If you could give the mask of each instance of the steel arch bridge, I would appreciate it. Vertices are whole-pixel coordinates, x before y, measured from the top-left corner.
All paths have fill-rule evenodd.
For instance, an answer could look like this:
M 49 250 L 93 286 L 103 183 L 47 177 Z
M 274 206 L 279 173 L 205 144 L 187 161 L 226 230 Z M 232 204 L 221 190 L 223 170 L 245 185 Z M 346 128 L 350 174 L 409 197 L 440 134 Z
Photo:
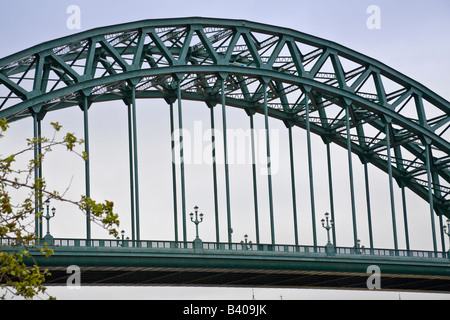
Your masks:
M 0 59 L 0 117 L 12 122 L 32 117 L 34 135 L 38 138 L 46 113 L 79 106 L 84 114 L 85 150 L 89 157 L 89 108 L 94 103 L 122 100 L 128 108 L 132 237 L 129 241 L 92 239 L 89 216 L 86 221 L 86 239 L 55 239 L 55 256 L 39 262 L 55 268 L 49 283 L 64 283 L 64 265 L 77 264 L 84 267 L 91 284 L 153 284 L 300 286 L 352 288 L 365 287 L 367 265 L 378 265 L 391 277 L 386 288 L 406 290 L 450 291 L 450 274 L 445 245 L 444 219 L 450 218 L 450 145 L 448 138 L 450 103 L 421 84 L 378 61 L 336 43 L 293 30 L 248 21 L 193 17 L 142 21 L 95 29 L 44 43 Z M 256 244 L 233 244 L 226 134 L 224 140 L 227 243 L 220 243 L 217 183 L 217 170 L 213 164 L 216 230 L 216 243 L 188 242 L 186 228 L 186 209 L 183 147 L 172 159 L 174 198 L 174 240 L 165 242 L 142 240 L 140 234 L 139 179 L 137 151 L 136 99 L 164 98 L 170 108 L 171 131 L 175 130 L 173 115 L 176 105 L 179 117 L 178 129 L 183 129 L 182 100 L 202 101 L 210 108 L 211 128 L 214 129 L 214 109 L 221 108 L 223 127 L 226 133 L 226 114 L 229 107 L 243 109 L 250 120 L 252 130 L 254 114 L 264 115 L 266 134 L 267 178 L 271 244 L 260 243 L 256 182 L 253 165 Z M 326 247 L 318 245 L 315 205 L 313 163 L 311 152 L 311 134 L 319 135 L 327 147 L 331 220 L 336 221 L 333 202 L 330 155 L 330 145 L 334 144 L 347 149 L 353 237 L 353 248 Z M 289 133 L 289 149 L 295 244 L 281 245 L 276 242 L 272 187 L 269 117 L 283 121 Z M 393 187 L 395 182 L 402 189 L 403 201 L 406 188 L 428 202 L 433 252 L 415 251 L 410 247 L 406 211 L 404 206 L 406 250 L 399 249 Z M 368 175 L 368 164 L 377 167 L 388 175 L 392 217 L 393 249 L 378 249 L 373 246 Z M 313 240 L 309 247 L 299 244 L 292 128 L 303 128 L 307 135 L 310 202 Z M 365 168 L 367 212 L 369 225 L 370 248 L 359 248 L 352 155 L 357 155 Z M 175 157 L 180 159 L 181 212 L 177 211 Z M 90 159 L 85 162 L 86 195 L 90 196 Z M 36 219 L 36 233 L 42 236 L 42 227 Z M 335 228 L 332 228 L 332 243 L 336 243 Z M 184 137 L 177 137 L 182 147 Z M 434 225 L 438 216 L 439 226 Z M 180 216 L 183 224 L 178 226 Z

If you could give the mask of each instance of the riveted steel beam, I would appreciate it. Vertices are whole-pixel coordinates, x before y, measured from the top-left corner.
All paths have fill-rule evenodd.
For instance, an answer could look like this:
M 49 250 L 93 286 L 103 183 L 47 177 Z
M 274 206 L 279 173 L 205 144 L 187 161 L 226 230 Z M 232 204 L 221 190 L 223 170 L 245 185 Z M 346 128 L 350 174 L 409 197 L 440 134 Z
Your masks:
M 135 85 L 137 98 L 164 98 L 175 89 L 170 79 L 182 74 L 180 86 L 183 99 L 206 101 L 221 94 L 221 88 L 213 78 L 220 74 L 227 74 L 223 95 L 227 105 L 248 110 L 292 123 L 313 133 L 330 137 L 331 142 L 350 150 L 387 173 L 391 170 L 393 179 L 402 179 L 407 187 L 432 204 L 433 211 L 450 217 L 450 193 L 447 186 L 450 182 L 447 158 L 450 154 L 450 143 L 444 135 L 450 114 L 450 103 L 421 84 L 376 60 L 333 42 L 290 29 L 240 20 L 192 17 L 172 19 L 146 20 L 95 29 L 44 43 L 0 59 L 0 86 L 6 93 L 0 100 L 0 117 L 13 121 L 32 116 L 31 110 L 38 105 L 45 113 L 76 105 L 82 95 L 88 95 L 93 102 L 123 99 L 123 86 L 130 82 Z M 365 127 L 370 126 L 383 136 L 385 119 L 390 119 L 392 126 L 390 143 L 396 152 L 396 160 L 382 154 L 386 147 L 384 139 L 366 136 Z M 421 182 L 414 177 L 420 172 L 430 172 L 425 165 L 433 162 L 433 173 L 442 184 Z M 358 137 L 348 136 L 344 109 L 348 107 Z M 257 79 L 267 79 L 267 103 L 261 89 L 252 92 Z M 305 96 L 301 92 L 309 88 L 310 108 L 307 122 L 305 118 Z M 427 148 L 438 149 L 442 155 L 426 161 Z M 385 79 L 396 83 L 402 89 L 388 93 Z M 346 59 L 359 66 L 347 71 L 342 62 Z M 429 104 L 442 114 L 429 116 L 426 110 Z M 36 70 L 31 85 L 25 81 L 30 70 Z M 418 158 L 414 159 L 404 157 L 400 148 L 407 150 Z M 413 114 L 405 113 L 407 103 L 413 103 Z M 365 84 L 373 82 L 373 91 L 366 93 Z M 330 110 L 333 106 L 343 111 L 333 115 Z M 415 166 L 401 166 L 403 160 Z M 331 61 L 331 68 L 326 69 L 326 61 Z M 306 52 L 302 45 L 313 47 Z M 431 188 L 440 192 L 429 192 Z M 426 147 L 421 141 L 428 141 Z

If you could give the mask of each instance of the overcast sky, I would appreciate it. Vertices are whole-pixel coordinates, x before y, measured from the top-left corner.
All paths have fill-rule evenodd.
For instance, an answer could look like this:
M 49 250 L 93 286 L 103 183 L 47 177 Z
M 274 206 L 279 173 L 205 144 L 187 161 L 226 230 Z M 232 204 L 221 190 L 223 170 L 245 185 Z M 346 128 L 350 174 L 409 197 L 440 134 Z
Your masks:
M 147 19 L 196 16 L 241 19 L 290 28 L 336 42 L 374 58 L 418 81 L 448 100 L 450 96 L 448 85 L 450 81 L 450 19 L 450 2 L 446 0 L 415 1 L 407 0 L 386 1 L 376 0 L 320 0 L 316 1 L 290 0 L 268 1 L 264 0 L 192 1 L 112 0 L 79 1 L 17 0 L 2 3 L 0 58 L 43 42 L 98 27 Z M 124 120 L 126 110 L 119 102 L 92 107 L 90 113 L 93 198 L 114 200 L 123 220 L 121 227 L 129 234 L 128 165 L 126 124 Z M 139 154 L 142 198 L 156 193 L 162 186 L 151 181 L 161 181 L 166 192 L 163 197 L 142 204 L 143 224 L 149 226 L 142 231 L 143 238 L 170 239 L 166 229 L 160 226 L 168 221 L 164 214 L 172 209 L 170 166 L 166 166 L 158 173 L 146 164 L 152 161 L 163 164 L 170 162 L 168 111 L 163 102 L 138 102 L 138 137 L 140 141 Z M 196 297 L 251 298 L 251 289 L 172 289 L 136 288 L 68 290 L 64 288 L 56 288 L 51 291 L 63 298 L 115 298 L 119 297 L 154 298 L 187 298 Z M 213 229 L 213 205 L 211 199 L 205 200 L 201 196 L 205 191 L 198 186 L 211 186 L 211 174 L 196 166 L 187 166 L 187 185 L 196 190 L 188 192 L 188 209 L 198 204 L 205 215 L 204 230 Z M 68 160 L 69 169 L 59 168 L 58 156 L 50 157 L 46 166 L 52 169 L 47 178 L 50 185 L 62 189 L 72 182 L 69 195 L 81 194 L 84 187 L 84 172 L 79 160 Z M 277 299 L 282 295 L 285 299 L 320 298 L 335 298 L 337 293 L 333 291 L 289 290 L 268 290 L 256 289 L 256 298 Z M 58 121 L 69 131 L 75 132 L 82 138 L 82 114 L 75 107 L 60 114 L 49 114 L 44 121 L 44 134 L 51 132 L 47 123 Z M 52 229 L 56 237 L 82 237 L 84 230 L 71 227 L 84 219 L 63 214 L 65 207 L 59 206 Z M 207 108 L 199 108 L 199 104 L 185 103 L 185 108 L 191 107 L 191 112 L 186 111 L 186 128 L 193 129 L 196 123 L 206 129 L 210 126 Z M 411 226 L 411 233 L 420 233 L 422 224 L 429 224 L 429 212 L 425 203 L 408 194 L 412 199 L 411 220 L 417 219 L 415 226 Z M 375 206 L 388 197 L 385 174 L 373 177 L 375 185 L 372 190 Z M 32 134 L 31 121 L 24 120 L 12 127 L 11 131 L 20 142 Z M 68 29 L 67 24 L 69 5 L 77 5 L 80 9 L 80 29 Z M 373 4 L 380 8 L 380 29 L 368 29 L 367 22 L 370 16 L 367 10 Z M 230 127 L 248 127 L 248 120 L 240 111 L 230 110 Z M 399 298 L 397 293 L 379 295 L 371 292 L 364 295 L 340 292 L 338 297 L 359 298 Z M 240 241 L 246 232 L 254 240 L 254 233 L 243 218 L 241 225 L 235 225 L 234 241 Z M 237 192 L 232 195 L 234 212 L 242 213 L 252 209 L 251 204 L 243 204 Z M 314 151 L 317 167 L 324 163 L 324 146 L 317 137 Z M 271 121 L 271 128 L 280 131 L 280 149 L 286 146 L 286 134 L 282 124 Z M 242 182 L 239 177 L 242 168 L 232 168 L 230 175 L 232 186 L 238 187 Z M 414 244 L 420 249 L 430 249 L 430 237 L 415 237 Z M 287 171 L 281 170 L 274 187 L 283 186 L 287 180 Z M 296 147 L 305 151 L 304 133 L 299 131 Z M 318 206 L 319 215 L 329 209 L 326 197 Z M 290 203 L 290 194 L 274 191 L 278 198 Z M 326 183 L 317 183 L 318 193 L 327 194 Z M 345 168 L 336 171 L 337 178 L 347 179 Z M 389 246 L 380 234 L 378 241 L 378 247 Z M 207 241 L 214 241 L 213 234 L 203 230 Z M 306 188 L 299 197 L 307 202 L 309 195 Z M 333 149 L 337 158 L 346 156 L 342 150 Z M 367 223 L 362 214 L 359 221 L 362 231 Z M 343 237 L 341 245 L 350 245 L 352 239 Z M 103 231 L 94 229 L 94 236 L 105 237 Z M 299 169 L 298 174 L 307 180 L 307 171 Z M 319 182 L 326 178 L 322 171 L 317 173 Z M 398 189 L 396 190 L 397 208 L 401 206 Z M 361 240 L 368 246 L 367 231 Z M 321 241 L 325 241 L 327 235 L 321 232 L 319 236 Z M 379 213 L 389 218 L 389 209 Z M 363 210 L 365 204 L 361 198 L 358 203 Z M 291 234 L 282 241 L 292 242 Z M 361 165 L 354 170 L 361 176 Z M 309 227 L 305 227 L 304 234 L 308 237 Z M 263 240 L 270 242 L 267 232 Z M 11 148 L 17 146 L 17 142 L 7 146 Z M 252 194 L 249 188 L 243 196 Z M 418 296 L 402 294 L 404 298 Z M 259 118 L 256 125 L 263 126 Z M 116 187 L 106 189 L 105 184 Z M 155 134 L 165 138 L 155 139 Z M 194 226 L 189 226 L 190 236 Z M 443 297 L 419 295 L 419 297 Z M 384 183 L 377 189 L 380 180 Z M 351 221 L 343 217 L 342 221 Z

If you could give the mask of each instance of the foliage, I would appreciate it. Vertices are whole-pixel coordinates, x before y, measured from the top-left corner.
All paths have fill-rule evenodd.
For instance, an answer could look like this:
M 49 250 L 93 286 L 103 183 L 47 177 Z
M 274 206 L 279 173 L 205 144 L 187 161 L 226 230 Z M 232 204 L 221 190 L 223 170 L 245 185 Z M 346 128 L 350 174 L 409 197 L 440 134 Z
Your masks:
M 39 169 L 46 155 L 56 147 L 65 147 L 67 151 L 76 154 L 84 161 L 88 160 L 85 152 L 79 152 L 75 149 L 84 143 L 83 139 L 78 139 L 72 132 L 60 137 L 62 126 L 58 123 L 52 123 L 54 133 L 52 138 L 40 137 L 27 140 L 27 147 L 13 154 L 6 156 L 0 155 L 0 286 L 6 289 L 0 298 L 4 298 L 9 294 L 29 299 L 46 292 L 45 278 L 51 274 L 46 270 L 41 270 L 33 258 L 34 255 L 43 255 L 50 258 L 53 253 L 52 248 L 36 237 L 34 228 L 35 218 L 42 219 L 42 204 L 47 200 L 52 200 L 71 203 L 85 214 L 89 213 L 91 221 L 100 225 L 109 231 L 115 238 L 118 234 L 117 228 L 119 224 L 118 216 L 114 211 L 114 204 L 111 200 L 99 203 L 90 198 L 83 196 L 77 201 L 65 198 L 65 193 L 47 190 L 45 178 L 35 178 L 35 170 Z M 29 154 L 33 155 L 26 168 L 14 169 L 18 158 Z M 5 119 L 0 119 L 0 139 L 3 138 L 9 126 Z M 17 190 L 25 190 L 25 196 L 14 200 L 12 194 Z M 41 152 L 35 152 L 39 145 Z

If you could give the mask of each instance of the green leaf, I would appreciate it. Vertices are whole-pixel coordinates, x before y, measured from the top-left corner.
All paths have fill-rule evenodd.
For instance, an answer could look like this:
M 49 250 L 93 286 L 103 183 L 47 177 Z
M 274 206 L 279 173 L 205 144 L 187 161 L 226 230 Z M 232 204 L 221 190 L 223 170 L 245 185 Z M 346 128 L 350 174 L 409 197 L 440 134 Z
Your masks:
M 55 130 L 56 132 L 57 130 L 57 132 L 61 130 L 62 126 L 57 122 L 51 122 L 51 124 Z

